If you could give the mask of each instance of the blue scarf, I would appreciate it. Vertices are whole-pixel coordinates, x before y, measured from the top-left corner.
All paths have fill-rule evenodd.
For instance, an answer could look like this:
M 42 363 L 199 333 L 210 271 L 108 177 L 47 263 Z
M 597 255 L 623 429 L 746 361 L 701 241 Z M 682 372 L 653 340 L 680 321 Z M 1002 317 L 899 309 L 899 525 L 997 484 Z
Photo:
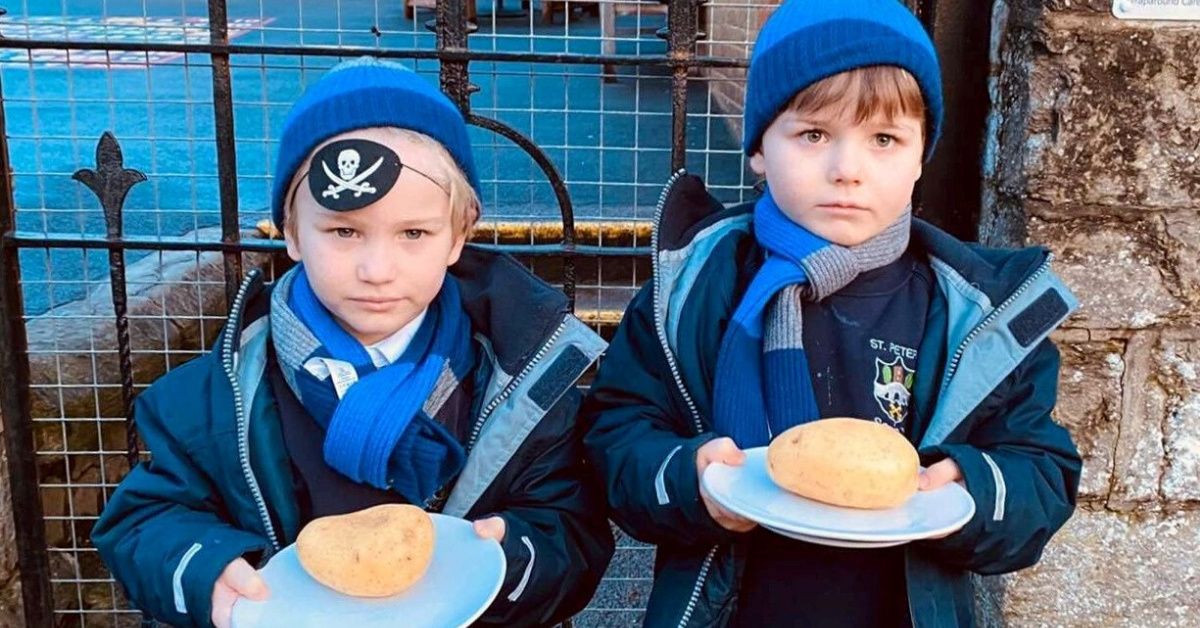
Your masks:
M 393 364 L 376 369 L 365 347 L 344 330 L 315 296 L 301 264 L 290 282 L 281 280 L 279 289 L 287 290 L 285 303 L 273 302 L 272 326 L 278 353 L 288 379 L 304 407 L 326 431 L 323 452 L 326 463 L 350 479 L 382 489 L 396 490 L 412 504 L 422 505 L 455 476 L 465 464 L 466 452 L 454 435 L 432 417 L 427 401 L 448 380 L 457 384 L 472 366 L 469 322 L 462 308 L 457 282 L 448 276 L 408 347 Z M 358 378 L 339 397 L 335 386 L 336 372 L 319 379 L 303 366 L 315 357 L 335 361 L 333 370 L 346 375 L 348 366 Z
M 718 356 L 714 388 L 714 430 L 730 437 L 742 448 L 763 446 L 785 429 L 820 418 L 802 339 L 802 300 L 818 300 L 841 289 L 863 271 L 883 266 L 897 259 L 907 247 L 911 212 L 868 241 L 849 249 L 827 241 L 789 219 L 777 205 L 768 189 L 755 205 L 753 226 L 756 239 L 766 253 L 766 260 L 751 281 L 724 334 Z

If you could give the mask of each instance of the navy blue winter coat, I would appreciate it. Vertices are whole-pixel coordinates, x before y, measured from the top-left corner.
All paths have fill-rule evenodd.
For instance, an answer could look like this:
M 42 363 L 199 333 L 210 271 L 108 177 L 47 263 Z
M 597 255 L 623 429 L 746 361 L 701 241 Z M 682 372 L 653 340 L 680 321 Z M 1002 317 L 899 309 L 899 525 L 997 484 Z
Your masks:
M 948 456 L 957 463 L 978 509 L 963 530 L 945 538 L 906 545 L 906 578 L 911 617 L 915 628 L 945 628 L 974 625 L 971 573 L 998 574 L 1034 565 L 1050 537 L 1073 513 L 1082 462 L 1068 433 L 1050 418 L 1056 402 L 1059 354 L 1047 336 L 1077 306 L 1074 297 L 1050 270 L 1050 255 L 1041 248 L 1005 250 L 965 244 L 919 219 L 914 222 L 910 248 L 932 266 L 937 285 L 919 352 L 909 436 L 926 464 Z M 646 626 L 724 626 L 734 614 L 748 537 L 726 531 L 712 520 L 699 498 L 695 451 L 712 437 L 712 387 L 720 342 L 729 319 L 764 256 L 751 232 L 751 204 L 727 209 L 709 195 L 699 178 L 677 175 L 664 192 L 655 216 L 653 277 L 632 302 L 610 346 L 583 408 L 588 453 L 606 482 L 611 517 L 634 538 L 658 545 L 653 588 L 646 617 Z
M 299 507 L 276 401 L 265 374 L 269 341 L 268 292 L 260 278 L 251 275 L 239 291 L 228 322 L 213 351 L 169 372 L 136 399 L 134 415 L 151 457 L 122 480 L 92 532 L 92 540 L 117 581 L 123 585 L 136 608 L 175 626 L 210 626 L 212 587 L 227 563 L 244 554 L 266 560 L 297 537 L 300 525 Z M 474 424 L 467 462 L 446 500 L 442 513 L 472 519 L 495 513 L 504 518 L 508 529 L 502 545 L 508 562 L 505 583 L 480 623 L 510 626 L 552 625 L 580 610 L 588 603 L 611 557 L 613 542 L 600 488 L 586 468 L 576 416 L 580 400 L 575 381 L 603 350 L 604 342 L 570 313 L 566 297 L 510 258 L 468 247 L 450 273 L 459 281 L 466 310 L 483 356 L 477 374 Z

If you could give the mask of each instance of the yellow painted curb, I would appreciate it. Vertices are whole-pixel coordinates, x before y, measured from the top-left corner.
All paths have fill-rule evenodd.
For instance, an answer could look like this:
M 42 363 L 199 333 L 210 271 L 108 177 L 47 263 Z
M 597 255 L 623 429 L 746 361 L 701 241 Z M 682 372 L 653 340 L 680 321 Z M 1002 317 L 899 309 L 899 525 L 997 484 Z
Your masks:
M 560 221 L 482 221 L 475 227 L 471 240 L 477 243 L 510 242 L 535 243 L 549 243 L 560 242 L 563 237 L 563 227 Z M 606 241 L 635 239 L 649 244 L 653 225 L 647 221 L 582 221 L 575 224 L 575 242 L 601 244 Z M 270 239 L 279 239 L 283 236 L 270 219 L 262 219 L 255 224 L 260 236 Z

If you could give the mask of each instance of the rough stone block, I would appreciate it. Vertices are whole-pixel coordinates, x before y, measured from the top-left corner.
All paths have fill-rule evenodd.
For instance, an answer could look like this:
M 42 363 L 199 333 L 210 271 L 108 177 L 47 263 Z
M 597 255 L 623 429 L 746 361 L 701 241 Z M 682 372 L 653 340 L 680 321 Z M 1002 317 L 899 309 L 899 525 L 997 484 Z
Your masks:
M 1200 501 L 1200 339 L 1179 340 L 1164 338 L 1157 348 L 1156 373 L 1155 380 L 1166 390 L 1162 432 L 1165 462 L 1161 488 L 1163 498 L 1173 501 Z
M 1157 335 L 1143 331 L 1131 337 L 1127 345 L 1124 358 L 1126 367 L 1122 383 L 1123 399 L 1120 435 L 1115 452 L 1114 467 L 1115 480 L 1108 505 L 1113 508 L 1126 510 L 1158 500 L 1164 461 L 1162 422 L 1166 404 L 1165 391 L 1150 379 L 1156 368 L 1153 362 Z
M 736 59 L 749 59 L 753 43 L 762 24 L 774 10 L 777 2 L 766 2 L 761 6 L 751 6 L 732 0 L 716 0 L 705 5 L 709 13 L 709 42 L 704 44 L 705 51 L 713 56 Z M 714 88 L 714 103 L 720 112 L 732 116 L 725 121 L 734 137 L 741 137 L 741 123 L 740 116 L 743 110 L 745 82 L 745 70 L 740 68 L 713 68 L 704 72 L 719 88 Z
M 1123 391 L 1119 436 L 1113 451 L 1111 492 L 1108 507 L 1120 510 L 1195 502 L 1200 500 L 1200 341 L 1192 331 L 1178 333 L 1137 332 L 1128 340 L 1123 356 L 1124 371 L 1120 385 Z M 1068 398 L 1066 416 L 1072 416 L 1072 411 L 1087 409 L 1095 394 L 1074 396 L 1064 387 L 1064 396 Z M 1113 385 L 1091 374 L 1090 380 L 1102 389 Z M 1064 381 L 1070 383 L 1075 368 L 1064 366 Z M 1088 497 L 1096 486 L 1085 480 L 1084 491 Z M 1077 438 L 1085 437 L 1090 433 L 1087 428 L 1077 431 Z
M 1071 325 L 1093 328 L 1120 328 L 1141 329 L 1196 318 L 1194 303 L 1197 298 L 1196 287 L 1179 282 L 1173 269 L 1178 265 L 1163 245 L 1164 238 L 1169 238 L 1161 221 L 1153 217 L 1143 220 L 1122 221 L 1112 218 L 1086 218 L 1049 222 L 1035 216 L 1029 220 L 1029 241 L 1046 245 L 1056 253 L 1055 269 L 1080 299 L 1081 309 L 1071 318 Z
M 59 307 L 42 316 L 32 318 L 26 326 L 32 382 L 57 387 L 34 390 L 34 416 L 67 417 L 124 416 L 117 334 L 110 290 L 106 284 L 80 300 Z M 127 308 L 134 386 L 149 384 L 167 369 L 166 352 L 207 346 L 219 330 L 225 307 L 222 254 L 170 251 L 145 257 L 127 267 Z M 268 262 L 266 254 L 248 254 L 244 269 L 259 268 Z M 220 239 L 219 230 L 205 229 L 194 234 L 198 240 Z
M 1055 418 L 1070 431 L 1084 460 L 1080 491 L 1080 498 L 1104 498 L 1108 496 L 1113 473 L 1113 458 L 1121 417 L 1121 385 L 1125 370 L 1123 355 L 1124 344 L 1116 341 L 1059 345 L 1062 361 L 1058 404 L 1055 411 Z
M 1197 592 L 1200 588 L 1200 575 L 1195 558 L 1200 552 L 1200 511 L 1142 514 L 1078 511 L 1051 542 L 1041 562 L 1033 568 L 987 581 L 991 587 L 1000 582 L 1001 617 L 988 622 L 997 625 L 1028 626 L 1103 626 L 1172 627 L 1196 625 Z
M 1112 0 L 1046 0 L 1046 8 L 1053 11 L 1060 12 L 1099 13 L 1103 13 L 1111 16 L 1112 4 Z
M 1120 206 L 1153 209 L 1194 207 L 1200 196 L 1200 101 L 1195 97 L 1200 68 L 1200 28 L 1194 24 L 1130 21 L 1050 12 L 1039 30 L 1044 53 L 1033 59 L 1029 89 L 1031 105 L 1026 169 L 1029 195 L 1064 210 L 1072 205 Z
M 1165 258 L 1164 274 L 1180 296 L 1189 303 L 1193 311 L 1200 307 L 1200 246 L 1200 196 L 1195 200 L 1196 209 L 1192 211 L 1185 211 L 1161 213 L 1158 217 L 1162 225 L 1162 234 L 1159 240 Z M 1196 151 L 1200 154 L 1200 146 Z M 1196 168 L 1200 172 L 1200 164 Z

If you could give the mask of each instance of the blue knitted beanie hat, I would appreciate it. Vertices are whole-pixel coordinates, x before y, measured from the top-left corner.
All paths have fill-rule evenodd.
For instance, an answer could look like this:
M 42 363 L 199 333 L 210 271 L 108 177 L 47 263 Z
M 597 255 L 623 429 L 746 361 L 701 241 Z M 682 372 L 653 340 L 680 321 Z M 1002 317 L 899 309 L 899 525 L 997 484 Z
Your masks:
M 899 0 L 786 0 L 767 20 L 757 37 L 749 69 L 744 110 L 744 150 L 748 156 L 757 151 L 763 133 L 796 94 L 818 81 L 849 70 L 876 65 L 899 66 L 914 76 L 922 93 L 927 112 L 925 159 L 929 159 L 940 134 L 943 112 L 940 66 L 933 43 L 919 20 Z
M 479 194 L 480 188 L 465 121 L 460 111 L 446 95 L 423 78 L 402 65 L 367 57 L 336 65 L 308 88 L 292 108 L 285 121 L 279 143 L 272 189 L 272 217 L 279 229 L 283 226 L 285 195 L 295 172 L 314 149 L 331 137 L 353 130 L 372 127 L 394 127 L 412 130 L 431 137 L 444 146 Z

